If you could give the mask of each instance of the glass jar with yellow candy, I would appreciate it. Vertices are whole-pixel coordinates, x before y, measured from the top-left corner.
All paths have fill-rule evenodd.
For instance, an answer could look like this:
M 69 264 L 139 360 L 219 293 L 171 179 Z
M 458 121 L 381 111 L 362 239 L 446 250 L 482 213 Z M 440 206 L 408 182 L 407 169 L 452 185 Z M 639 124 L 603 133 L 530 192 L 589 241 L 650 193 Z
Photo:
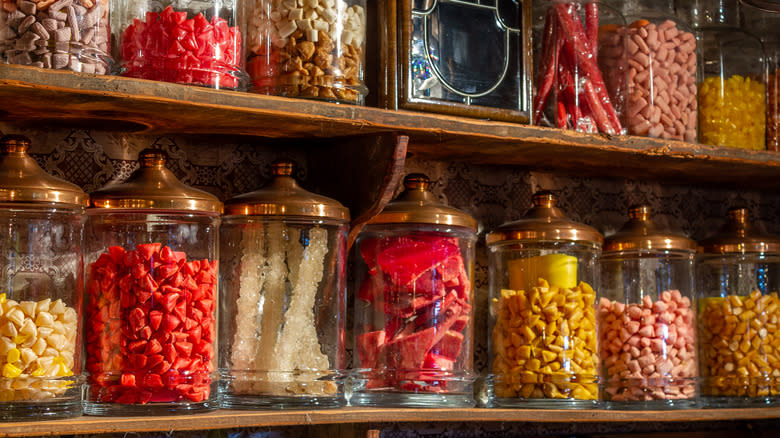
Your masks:
M 729 211 L 728 222 L 719 233 L 699 243 L 700 258 L 697 270 L 698 285 L 699 357 L 702 401 L 708 406 L 719 407 L 766 405 L 778 400 L 780 393 L 780 302 L 778 295 L 780 284 L 780 238 L 765 234 L 749 222 L 747 208 L 734 208 Z
M 498 407 L 570 408 L 585 408 L 598 406 L 598 353 L 595 305 L 598 282 L 598 262 L 604 238 L 596 229 L 571 220 L 556 206 L 557 195 L 544 191 L 533 195 L 533 207 L 519 220 L 502 225 L 488 234 L 490 303 L 488 332 L 490 336 L 489 375 L 487 383 L 488 405 Z
M 688 20 L 692 27 L 698 31 L 700 58 L 698 91 L 699 143 L 758 150 L 765 149 L 765 54 L 760 40 L 748 33 L 739 29 L 738 10 L 738 0 L 680 0 L 677 5 L 678 15 Z

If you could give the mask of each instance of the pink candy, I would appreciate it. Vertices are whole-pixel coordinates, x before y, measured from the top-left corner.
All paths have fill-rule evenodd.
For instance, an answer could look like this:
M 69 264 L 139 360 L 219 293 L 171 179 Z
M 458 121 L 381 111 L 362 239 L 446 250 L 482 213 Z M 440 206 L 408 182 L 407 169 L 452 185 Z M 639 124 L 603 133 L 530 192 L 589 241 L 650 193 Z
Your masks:
M 606 399 L 613 401 L 641 401 L 685 399 L 695 397 L 695 387 L 692 379 L 697 376 L 694 320 L 690 299 L 683 297 L 678 290 L 663 291 L 655 302 L 650 296 L 644 296 L 640 303 L 625 304 L 601 298 L 598 308 L 598 317 L 600 329 L 600 352 L 604 370 Z

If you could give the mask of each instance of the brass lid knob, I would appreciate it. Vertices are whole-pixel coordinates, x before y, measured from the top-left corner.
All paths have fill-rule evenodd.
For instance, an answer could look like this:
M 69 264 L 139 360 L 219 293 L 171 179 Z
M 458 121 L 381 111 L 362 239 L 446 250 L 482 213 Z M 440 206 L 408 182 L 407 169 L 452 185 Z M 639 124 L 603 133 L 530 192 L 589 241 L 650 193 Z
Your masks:
M 449 206 L 441 202 L 430 190 L 431 182 L 427 175 L 419 173 L 413 173 L 406 176 L 403 183 L 405 190 L 393 201 L 389 203 L 379 215 L 370 220 L 369 224 L 422 224 L 455 226 L 467 228 L 476 231 L 478 226 L 477 221 L 470 215 L 458 209 Z
M 125 182 L 113 182 L 93 193 L 90 205 L 95 208 L 118 209 L 147 209 L 193 211 L 207 213 L 222 213 L 222 204 L 216 196 L 201 190 L 183 184 L 166 166 L 168 156 L 164 151 L 157 149 L 144 149 L 139 153 L 138 160 L 140 166 Z
M 328 219 L 344 222 L 349 221 L 350 217 L 349 210 L 336 200 L 307 191 L 300 186 L 294 177 L 295 163 L 289 160 L 278 160 L 271 164 L 272 179 L 267 186 L 259 190 L 237 196 L 225 202 L 225 214 L 240 216 L 271 216 L 300 217 Z
M 6 135 L 0 139 L 2 150 L 0 157 L 0 202 L 17 203 L 31 203 L 44 204 L 64 208 L 82 208 L 88 204 L 89 196 L 78 186 L 69 182 L 46 173 L 27 152 L 31 144 L 30 138 L 20 135 Z
M 750 221 L 748 209 L 742 206 L 729 208 L 727 215 L 727 222 L 719 232 L 699 242 L 699 252 L 713 254 L 779 253 L 780 253 L 780 237 L 768 234 L 762 229 Z
M 696 251 L 696 242 L 683 235 L 674 233 L 657 225 L 652 219 L 651 206 L 642 204 L 629 207 L 628 213 L 629 219 L 619 231 L 606 239 L 604 249 L 605 256 L 608 252 L 619 252 L 636 250 L 647 251 L 665 251 L 674 250 L 687 251 L 692 253 Z
M 601 247 L 603 240 L 602 234 L 592 227 L 569 219 L 563 211 L 556 206 L 558 198 L 554 192 L 542 190 L 532 194 L 532 206 L 523 217 L 518 220 L 503 224 L 486 235 L 486 241 L 488 245 L 506 242 L 527 241 L 570 241 L 590 244 L 596 247 Z

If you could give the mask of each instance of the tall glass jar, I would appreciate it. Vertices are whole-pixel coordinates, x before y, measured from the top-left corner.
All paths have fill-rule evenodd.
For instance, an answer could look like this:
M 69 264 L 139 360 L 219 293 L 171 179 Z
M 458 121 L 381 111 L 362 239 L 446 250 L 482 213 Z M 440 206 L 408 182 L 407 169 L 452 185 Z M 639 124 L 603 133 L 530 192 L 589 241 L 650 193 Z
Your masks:
M 247 68 L 250 78 L 250 91 L 262 94 L 307 98 L 346 103 L 361 104 L 368 91 L 364 83 L 365 47 L 367 17 L 366 0 L 248 0 L 245 21 Z
M 242 36 L 239 27 L 239 6 L 236 0 L 206 0 L 202 1 L 188 0 L 115 0 L 111 19 L 114 38 L 118 45 L 116 55 L 120 75 L 129 77 L 202 86 L 219 89 L 240 90 L 246 87 L 246 76 L 244 69 Z
M 429 188 L 429 179 L 423 174 L 408 174 L 404 181 L 405 190 L 362 230 L 355 243 L 354 260 L 357 299 L 355 305 L 355 356 L 351 403 L 358 406 L 439 407 L 469 407 L 474 405 L 473 384 L 476 376 L 473 370 L 473 269 L 477 222 L 469 215 L 439 202 Z
M 629 208 L 630 219 L 619 232 L 606 239 L 601 262 L 601 287 L 597 315 L 599 330 L 602 385 L 602 399 L 608 402 L 608 407 L 622 409 L 664 409 L 695 406 L 696 400 L 698 368 L 697 362 L 694 281 L 694 259 L 697 245 L 693 240 L 660 227 L 651 218 L 650 208 L 646 204 Z
M 626 133 L 626 98 L 628 89 L 626 81 L 626 46 L 624 36 L 625 20 L 618 11 L 597 0 L 560 1 L 556 0 L 544 0 L 533 4 L 533 39 L 542 45 L 536 48 L 537 55 L 535 65 L 540 66 L 535 75 L 535 95 L 533 101 L 533 123 L 586 132 L 601 132 L 613 135 Z
M 50 69 L 65 69 L 77 72 L 100 74 L 106 74 L 111 66 L 109 28 L 109 0 L 2 0 L 0 11 L 0 52 L 4 63 L 18 64 Z
M 765 11 L 741 3 L 740 7 L 742 23 L 742 29 L 753 34 L 761 40 L 766 54 L 767 74 L 766 146 L 768 150 L 780 151 L 780 34 L 778 30 L 780 26 L 780 14 Z
M 738 0 L 677 0 L 677 14 L 697 30 L 700 53 L 700 62 L 698 78 L 699 141 L 706 144 L 760 150 L 765 149 L 765 57 L 761 42 L 753 36 L 739 29 Z
M 603 28 L 601 39 L 617 40 L 626 34 L 628 73 L 628 134 L 694 142 L 697 138 L 697 64 L 695 36 L 689 27 L 674 16 L 673 2 L 669 0 L 632 0 L 616 2 L 629 24 L 627 28 Z M 606 65 L 605 75 L 621 74 L 621 70 L 612 73 L 611 69 L 619 65 Z
M 81 356 L 82 338 L 80 331 L 83 279 L 83 252 L 85 212 L 88 196 L 77 186 L 46 174 L 28 154 L 30 140 L 20 135 L 9 135 L 0 139 L 0 228 L 3 232 L 0 236 L 0 417 L 3 421 L 57 418 L 80 415 L 83 377 Z
M 293 162 L 279 161 L 272 165 L 273 179 L 266 188 L 236 197 L 226 202 L 224 223 L 221 230 L 222 292 L 220 303 L 220 338 L 226 341 L 220 344 L 221 395 L 223 408 L 262 408 L 285 409 L 299 407 L 337 407 L 344 404 L 343 379 L 345 370 L 346 270 L 346 253 L 349 210 L 336 201 L 300 188 L 293 176 Z
M 489 405 L 499 407 L 572 408 L 594 407 L 598 405 L 598 345 L 595 305 L 599 274 L 598 263 L 604 237 L 594 228 L 572 221 L 556 206 L 557 196 L 551 192 L 544 191 L 533 194 L 533 206 L 522 219 L 502 225 L 487 235 L 489 257 L 490 307 L 488 331 L 491 335 L 489 357 Z
M 699 243 L 701 255 L 698 265 L 700 375 L 702 379 L 701 391 L 703 403 L 711 407 L 723 407 L 765 405 L 778 401 L 780 397 L 780 362 L 777 358 L 777 350 L 780 345 L 780 332 L 777 325 L 780 320 L 780 238 L 766 234 L 749 222 L 747 208 L 731 208 L 728 213 L 728 221 L 720 232 Z
M 218 264 L 218 229 L 222 204 L 213 195 L 184 185 L 166 167 L 167 154 L 159 150 L 145 149 L 139 155 L 140 168 L 124 182 L 114 182 L 92 194 L 88 218 L 85 260 L 87 264 L 85 336 L 86 367 L 88 374 L 85 396 L 85 412 L 90 415 L 114 415 L 118 416 L 197 412 L 216 408 L 217 394 L 216 353 L 217 349 L 216 324 Z

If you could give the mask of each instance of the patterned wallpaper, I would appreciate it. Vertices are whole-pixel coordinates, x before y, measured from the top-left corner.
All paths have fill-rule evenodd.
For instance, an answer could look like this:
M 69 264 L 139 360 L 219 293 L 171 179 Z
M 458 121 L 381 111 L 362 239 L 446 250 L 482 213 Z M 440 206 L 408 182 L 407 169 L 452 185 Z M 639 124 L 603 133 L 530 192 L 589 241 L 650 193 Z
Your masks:
M 559 204 L 572 218 L 595 227 L 607 235 L 615 232 L 625 220 L 628 206 L 642 202 L 651 204 L 657 221 L 684 232 L 695 239 L 701 239 L 720 227 L 730 206 L 743 205 L 771 232 L 780 234 L 780 192 L 752 190 L 748 187 L 723 187 L 672 185 L 661 182 L 606 178 L 578 178 L 508 166 L 473 165 L 459 162 L 425 161 L 412 157 L 407 160 L 406 172 L 426 172 L 433 182 L 432 189 L 442 200 L 475 216 L 480 222 L 480 244 L 477 249 L 476 284 L 477 315 L 475 341 L 475 369 L 485 371 L 487 358 L 486 308 L 487 300 L 487 256 L 484 244 L 485 233 L 504 222 L 518 218 L 530 205 L 530 195 L 540 188 L 559 192 Z M 305 182 L 307 162 L 304 151 L 291 147 L 273 147 L 259 139 L 234 139 L 222 137 L 168 136 L 158 137 L 80 129 L 20 130 L 0 122 L 2 133 L 23 133 L 33 140 L 31 153 L 48 172 L 76 183 L 90 193 L 113 178 L 125 178 L 135 169 L 137 153 L 147 147 L 163 148 L 171 158 L 169 168 L 186 183 L 213 193 L 223 199 L 261 187 L 269 175 L 269 164 L 277 158 L 290 158 L 299 163 L 298 177 Z

